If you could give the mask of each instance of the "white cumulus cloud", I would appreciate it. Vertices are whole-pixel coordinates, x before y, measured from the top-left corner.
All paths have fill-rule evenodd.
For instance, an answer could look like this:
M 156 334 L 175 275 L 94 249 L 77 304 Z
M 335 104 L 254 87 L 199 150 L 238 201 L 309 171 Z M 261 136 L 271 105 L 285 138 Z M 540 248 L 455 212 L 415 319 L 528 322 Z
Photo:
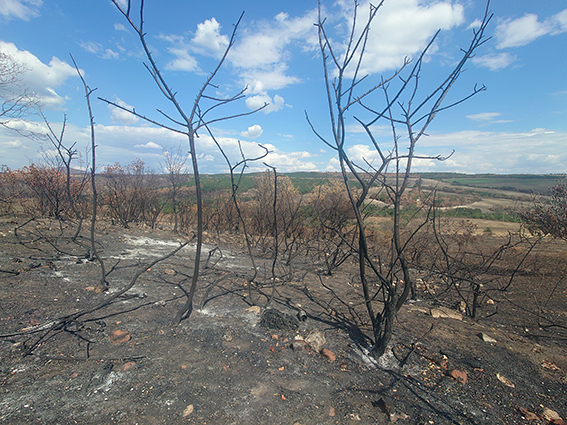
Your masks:
M 567 9 L 562 11 L 542 21 L 541 22 L 537 14 L 529 13 L 520 18 L 514 19 L 508 19 L 501 21 L 496 29 L 495 35 L 497 42 L 497 48 L 501 49 L 521 46 L 526 45 L 543 36 L 548 35 L 557 35 L 567 31 Z
M 163 150 L 163 147 L 160 145 L 153 142 L 148 142 L 144 144 L 133 145 L 135 146 L 133 147 L 148 149 L 158 149 Z
M 199 70 L 199 66 L 197 61 L 186 49 L 180 48 L 176 48 L 172 47 L 167 49 L 175 58 L 166 64 L 165 69 L 173 71 L 180 71 L 193 72 Z
M 57 109 L 63 107 L 65 100 L 54 90 L 64 84 L 69 77 L 78 77 L 77 73 L 74 67 L 56 57 L 52 57 L 49 63 L 45 64 L 29 51 L 19 50 L 14 43 L 0 41 L 0 51 L 10 56 L 24 67 L 26 71 L 20 77 L 22 86 L 35 93 L 38 97 L 42 106 L 52 109 Z
M 263 130 L 260 125 L 254 125 L 249 127 L 246 131 L 241 132 L 241 136 L 244 137 L 248 138 L 255 139 L 261 136 L 263 132 Z
M 391 2 L 386 2 L 376 15 L 369 33 L 368 45 L 362 62 L 361 75 L 380 73 L 398 68 L 403 62 L 405 57 L 412 57 L 421 52 L 439 29 L 448 30 L 460 25 L 465 22 L 463 5 L 446 1 L 424 4 L 418 0 L 399 0 Z M 363 2 L 359 9 L 358 26 L 359 33 L 365 24 L 368 16 L 368 2 Z M 344 11 L 344 19 L 349 23 L 352 15 L 349 11 L 350 7 Z
M 228 36 L 220 34 L 220 24 L 213 18 L 209 20 L 206 20 L 202 23 L 198 24 L 197 30 L 191 41 L 194 48 L 202 53 L 217 56 L 223 53 L 228 45 Z
M 507 53 L 493 54 L 489 54 L 477 57 L 475 57 L 472 59 L 475 64 L 482 67 L 485 67 L 493 71 L 497 71 L 505 68 L 511 64 L 517 59 L 516 56 L 510 54 L 506 52 Z
M 268 105 L 261 110 L 266 114 L 277 111 L 284 107 L 285 103 L 284 98 L 276 94 L 273 99 L 267 94 L 262 94 L 260 95 L 252 96 L 246 98 L 246 106 L 251 110 L 255 110 L 262 107 L 266 104 Z
M 107 106 L 111 113 L 111 119 L 113 123 L 117 123 L 127 125 L 131 125 L 136 123 L 140 120 L 136 116 L 126 111 L 111 105 L 107 105 Z M 120 106 L 125 108 L 129 110 L 133 110 L 133 107 L 120 99 L 116 98 L 114 102 Z
M 188 39 L 187 37 L 173 34 L 166 35 L 162 34 L 157 37 L 173 45 L 166 49 L 173 57 L 166 65 L 164 69 L 176 71 L 195 72 L 200 72 L 199 62 L 195 55 L 202 55 L 220 58 L 228 45 L 228 37 L 221 34 L 221 26 L 214 17 L 197 25 L 197 29 L 192 38 Z

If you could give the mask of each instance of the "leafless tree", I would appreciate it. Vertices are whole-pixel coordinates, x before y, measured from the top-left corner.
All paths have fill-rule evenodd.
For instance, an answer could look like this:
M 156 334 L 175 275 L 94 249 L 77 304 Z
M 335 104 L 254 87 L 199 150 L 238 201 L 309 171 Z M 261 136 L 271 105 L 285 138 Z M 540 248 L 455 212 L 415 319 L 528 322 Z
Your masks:
M 413 160 L 421 157 L 416 154 L 416 146 L 437 114 L 458 104 L 484 90 L 484 86 L 476 88 L 467 96 L 446 105 L 447 95 L 464 70 L 464 66 L 473 56 L 476 50 L 488 40 L 484 34 L 491 17 L 487 8 L 480 27 L 474 30 L 470 45 L 462 50 L 462 57 L 454 68 L 429 93 L 421 94 L 420 83 L 426 56 L 437 37 L 438 32 L 414 61 L 407 60 L 391 77 L 372 83 L 368 75 L 361 75 L 362 63 L 368 42 L 371 25 L 383 3 L 370 6 L 368 17 L 360 31 L 357 20 L 359 3 L 354 0 L 354 13 L 350 32 L 340 52 L 327 33 L 321 3 L 319 1 L 319 18 L 317 24 L 331 127 L 331 137 L 326 137 L 317 131 L 306 113 L 307 120 L 315 133 L 322 142 L 335 151 L 339 159 L 342 176 L 356 220 L 358 239 L 355 249 L 358 259 L 359 276 L 364 296 L 364 303 L 372 325 L 374 342 L 371 354 L 378 358 L 385 353 L 392 336 L 396 315 L 411 293 L 412 280 L 405 254 L 407 240 L 402 242 L 401 209 L 401 199 L 408 186 Z M 376 186 L 383 187 L 393 204 L 393 223 L 389 258 L 375 257 L 369 246 L 363 212 L 370 188 Z M 366 159 L 353 158 L 348 152 L 347 117 L 355 107 L 363 115 L 372 117 L 366 120 L 355 115 L 354 119 L 363 127 L 378 158 L 377 165 Z M 392 142 L 388 145 L 381 144 L 371 128 L 380 121 L 385 123 L 391 128 Z M 353 180 L 361 188 L 356 194 L 353 190 Z M 426 159 L 444 160 L 441 156 L 430 157 Z M 377 98 L 380 92 L 384 97 L 379 104 Z M 387 173 L 392 173 L 394 178 L 387 178 Z
M 91 204 L 90 241 L 89 261 L 96 259 L 100 265 L 101 269 L 101 278 L 100 285 L 107 287 L 105 265 L 103 260 L 100 256 L 96 247 L 95 232 L 98 209 L 98 194 L 96 180 L 96 172 L 97 168 L 96 163 L 96 144 L 95 123 L 90 98 L 93 92 L 98 89 L 89 87 L 72 55 L 71 58 L 83 85 L 89 118 L 90 127 L 91 145 L 90 147 L 91 155 L 90 178 L 92 199 Z
M 190 109 L 186 109 L 178 98 L 177 93 L 169 84 L 160 69 L 146 41 L 144 7 L 143 0 L 140 4 L 137 16 L 132 12 L 132 1 L 128 0 L 126 6 L 122 6 L 123 2 L 112 0 L 114 5 L 127 21 L 138 37 L 148 62 L 144 64 L 158 88 L 179 116 L 173 118 L 158 108 L 158 111 L 166 121 L 162 122 L 153 119 L 105 99 L 101 100 L 157 126 L 185 136 L 188 142 L 194 181 L 196 190 L 197 212 L 196 246 L 191 283 L 187 296 L 186 302 L 178 311 L 173 321 L 176 325 L 191 314 L 194 295 L 198 284 L 203 238 L 203 229 L 204 225 L 202 192 L 201 188 L 199 166 L 195 140 L 198 136 L 198 132 L 206 127 L 218 122 L 255 113 L 258 110 L 232 115 L 214 116 L 221 106 L 227 105 L 244 98 L 245 88 L 232 96 L 223 98 L 208 94 L 208 89 L 215 88 L 213 81 L 223 64 L 235 41 L 236 31 L 241 20 L 242 14 L 234 27 L 229 42 L 216 67 L 210 73 L 196 95 Z
M 270 150 L 260 144 L 259 147 L 263 150 L 259 156 L 252 158 L 247 158 L 242 149 L 241 141 L 239 141 L 240 160 L 233 164 L 223 148 L 208 126 L 207 129 L 209 134 L 214 141 L 226 162 L 229 168 L 231 184 L 231 200 L 233 205 L 244 235 L 248 254 L 252 264 L 253 272 L 252 276 L 248 280 L 248 300 L 253 304 L 251 288 L 253 283 L 257 276 L 257 268 L 252 251 L 252 244 L 245 218 L 237 198 L 237 192 L 241 183 L 243 175 L 250 162 L 255 162 L 261 160 L 267 156 Z
M 170 186 L 169 198 L 174 217 L 174 227 L 173 231 L 177 233 L 179 230 L 179 191 L 182 183 L 187 179 L 186 164 L 189 155 L 179 146 L 176 150 L 170 149 L 164 153 L 164 157 L 162 167 L 163 171 L 167 176 Z
M 21 75 L 27 71 L 26 67 L 20 63 L 7 53 L 0 52 L 0 125 L 9 128 L 11 121 L 24 118 L 37 108 L 39 103 L 37 96 L 22 85 L 21 80 Z
M 76 241 L 80 234 L 82 229 L 83 215 L 78 208 L 76 200 L 81 193 L 87 180 L 87 174 L 85 173 L 82 179 L 74 180 L 80 182 L 78 191 L 72 191 L 73 182 L 72 169 L 73 171 L 72 162 L 76 159 L 78 152 L 75 147 L 76 142 L 68 146 L 64 144 L 64 137 L 66 128 L 67 118 L 65 114 L 60 132 L 56 133 L 53 127 L 42 112 L 42 116 L 48 129 L 46 136 L 55 150 L 56 154 L 56 163 L 52 165 L 57 169 L 62 168 L 65 172 L 65 181 L 66 191 L 69 207 L 78 223 L 75 233 L 72 239 Z
M 562 239 L 567 242 L 567 183 L 565 181 L 556 183 L 551 189 L 551 196 L 536 196 L 533 201 L 534 207 L 520 211 L 521 218 L 533 234 L 549 235 L 555 238 Z

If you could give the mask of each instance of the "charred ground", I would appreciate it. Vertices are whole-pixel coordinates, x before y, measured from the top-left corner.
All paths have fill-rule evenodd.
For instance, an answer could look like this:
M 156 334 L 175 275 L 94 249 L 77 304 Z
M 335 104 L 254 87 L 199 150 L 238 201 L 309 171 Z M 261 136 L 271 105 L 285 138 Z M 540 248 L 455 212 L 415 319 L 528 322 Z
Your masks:
M 13 229 L 22 224 L 16 219 L 2 220 L 0 321 L 3 337 L 0 343 L 0 421 L 7 423 L 75 423 L 318 424 L 355 423 L 460 424 L 529 423 L 550 423 L 550 409 L 563 417 L 567 416 L 565 333 L 560 327 L 540 328 L 542 320 L 528 311 L 533 302 L 535 288 L 524 281 L 503 299 L 483 304 L 483 317 L 497 313 L 483 320 L 434 318 L 430 310 L 439 307 L 434 283 L 400 311 L 392 350 L 378 362 L 367 356 L 369 333 L 356 279 L 356 267 L 347 263 L 329 276 L 323 274 L 311 258 L 296 258 L 289 280 L 254 284 L 250 300 L 247 283 L 251 262 L 236 236 L 223 235 L 221 244 L 211 236 L 205 252 L 212 251 L 191 316 L 176 327 L 169 326 L 183 295 L 180 286 L 189 274 L 190 248 L 147 271 L 131 291 L 108 306 L 43 339 L 31 355 L 23 355 L 42 332 L 22 335 L 21 331 L 36 331 L 51 320 L 97 303 L 125 285 L 134 270 L 178 244 L 178 236 L 167 231 L 101 226 L 99 240 L 104 256 L 114 268 L 108 292 L 97 293 L 98 265 L 75 256 L 53 252 L 45 242 L 28 240 L 25 246 L 14 235 Z M 316 344 L 293 343 L 299 337 L 305 339 L 316 330 L 325 336 L 323 355 Z M 262 320 L 270 309 L 284 315 L 283 326 L 268 328 Z M 43 220 L 33 223 L 45 235 L 59 232 L 57 224 Z M 564 318 L 566 305 L 556 301 L 547 311 Z M 270 256 L 257 252 L 257 267 L 270 268 Z M 565 282 L 555 290 L 565 302 Z M 295 319 L 299 311 L 307 313 L 305 322 Z

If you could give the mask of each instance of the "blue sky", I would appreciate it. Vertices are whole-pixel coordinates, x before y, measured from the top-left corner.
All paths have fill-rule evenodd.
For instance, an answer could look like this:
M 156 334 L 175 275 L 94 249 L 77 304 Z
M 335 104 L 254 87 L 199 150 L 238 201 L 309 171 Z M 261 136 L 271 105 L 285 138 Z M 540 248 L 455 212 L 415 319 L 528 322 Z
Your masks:
M 335 154 L 313 134 L 305 118 L 305 110 L 318 130 L 327 137 L 329 128 L 321 60 L 316 40 L 317 1 L 214 1 L 146 0 L 145 31 L 154 57 L 185 108 L 190 109 L 198 89 L 214 67 L 240 14 L 245 11 L 234 46 L 216 81 L 215 95 L 226 96 L 248 87 L 245 99 L 226 108 L 227 114 L 249 111 L 266 102 L 271 104 L 261 112 L 214 125 L 215 134 L 233 160 L 238 159 L 238 142 L 250 156 L 259 151 L 258 142 L 272 151 L 265 161 L 282 172 L 337 170 Z M 417 160 L 414 171 L 449 171 L 469 173 L 565 173 L 567 169 L 567 9 L 564 1 L 493 0 L 489 9 L 495 14 L 487 33 L 493 38 L 479 50 L 450 96 L 454 100 L 469 93 L 476 84 L 486 84 L 487 91 L 438 116 L 418 146 L 418 155 L 446 155 L 454 149 L 455 153 L 447 162 Z M 91 88 L 97 88 L 93 98 L 99 165 L 126 164 L 138 157 L 158 172 L 166 150 L 188 149 L 184 137 L 153 126 L 98 100 L 97 95 L 130 108 L 149 117 L 160 118 L 156 110 L 173 111 L 143 66 L 145 58 L 135 33 L 110 1 L 43 0 L 0 0 L 0 49 L 27 68 L 19 83 L 39 96 L 43 112 L 56 130 L 67 115 L 66 144 L 76 143 L 83 162 L 89 158 L 88 118 L 82 87 L 69 57 L 72 53 Z M 459 59 L 459 49 L 468 45 L 476 22 L 482 18 L 486 3 L 478 0 L 441 1 L 387 0 L 372 26 L 365 70 L 373 81 L 392 74 L 405 57 L 415 57 L 438 28 L 442 30 L 427 58 L 422 88 L 433 87 Z M 13 129 L 47 131 L 40 117 L 32 114 L 25 121 L 13 120 L 9 129 L 0 126 L 0 163 L 15 169 L 38 161 L 50 153 L 50 145 L 23 136 Z M 322 1 L 331 37 L 339 50 L 352 6 L 350 0 Z M 226 172 L 226 165 L 209 137 L 202 133 L 197 148 L 201 169 L 204 173 Z M 348 124 L 348 150 L 352 157 L 370 160 L 376 157 L 360 127 L 352 119 Z M 378 126 L 374 131 L 386 144 L 389 136 L 386 129 Z M 361 11 L 367 10 L 368 4 L 361 0 Z M 265 168 L 259 163 L 251 171 Z

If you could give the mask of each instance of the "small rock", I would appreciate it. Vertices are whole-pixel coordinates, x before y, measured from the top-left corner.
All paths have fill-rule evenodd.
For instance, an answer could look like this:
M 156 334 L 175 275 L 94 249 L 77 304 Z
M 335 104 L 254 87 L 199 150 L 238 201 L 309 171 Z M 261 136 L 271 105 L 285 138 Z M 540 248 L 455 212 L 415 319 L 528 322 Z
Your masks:
M 332 351 L 326 348 L 323 348 L 320 353 L 322 356 L 326 357 L 332 362 L 334 362 L 337 358 L 336 354 Z
M 86 291 L 91 292 L 95 290 L 95 287 L 93 286 L 88 286 L 83 289 Z
M 559 371 L 560 369 L 558 366 L 548 361 L 543 361 L 541 365 L 544 368 L 555 371 Z
M 176 271 L 173 269 L 167 268 L 169 269 L 165 269 L 164 272 L 165 274 L 173 276 L 176 275 Z
M 335 408 L 331 406 L 329 409 L 329 415 L 330 417 L 334 417 L 336 413 Z
M 252 306 L 248 308 L 244 311 L 250 312 L 256 314 L 260 314 L 261 310 L 262 309 L 258 306 Z
M 392 414 L 390 417 L 390 422 L 395 423 L 393 422 L 397 422 L 400 419 L 407 421 L 410 418 L 409 415 L 408 415 L 404 413 L 400 413 L 398 414 Z
M 301 340 L 294 340 L 291 344 L 291 348 L 295 351 L 307 351 L 309 350 L 309 346 L 305 341 Z
M 493 305 L 495 304 L 495 301 L 491 299 L 488 299 L 486 302 L 486 304 Z
M 121 366 L 119 369 L 121 371 L 125 371 L 135 366 L 136 364 L 136 362 L 132 361 L 128 362 L 127 362 L 122 365 Z
M 361 418 L 359 414 L 356 414 L 352 413 L 346 416 L 348 417 L 348 418 L 353 420 L 360 421 L 361 421 Z
M 466 372 L 455 369 L 454 369 L 449 372 L 449 376 L 450 376 L 458 382 L 462 384 L 466 384 L 468 381 L 468 377 Z
M 120 297 L 127 298 L 140 298 L 142 299 L 147 297 L 147 294 L 139 289 L 135 288 L 132 288 L 125 293 Z
M 297 312 L 297 317 L 299 321 L 304 322 L 306 321 L 308 316 L 307 315 L 305 311 L 301 310 L 299 310 L 298 314 Z
M 515 384 L 510 381 L 510 380 L 499 373 L 497 373 L 496 376 L 498 380 L 507 386 L 511 388 L 515 388 Z
M 525 419 L 529 421 L 535 420 L 539 420 L 539 416 L 534 413 L 524 408 L 520 407 L 518 407 L 518 409 L 524 418 Z
M 462 320 L 462 315 L 460 312 L 444 307 L 439 307 L 437 308 L 432 308 L 430 311 L 431 316 L 435 318 L 449 318 L 457 320 Z
M 108 289 L 108 287 L 102 284 L 98 284 L 94 286 L 94 293 L 99 294 L 100 294 L 107 291 Z
M 458 310 L 462 313 L 465 313 L 467 308 L 467 305 L 465 301 L 461 301 L 458 306 Z
M 546 420 L 550 422 L 559 420 L 561 421 L 562 419 L 557 412 L 554 411 L 548 408 L 544 408 L 543 412 L 542 413 L 542 417 Z
M 440 368 L 444 370 L 448 370 L 448 358 L 447 356 L 443 354 L 442 356 L 437 362 Z
M 186 417 L 190 415 L 194 410 L 194 406 L 191 404 L 187 406 L 183 412 L 183 417 Z
M 492 343 L 496 343 L 498 341 L 488 335 L 484 333 L 480 333 L 479 336 L 484 342 Z
M 320 352 L 322 347 L 326 343 L 326 339 L 323 333 L 316 329 L 314 329 L 309 333 L 305 339 L 305 342 L 307 342 L 315 352 Z
M 109 336 L 110 340 L 113 344 L 118 344 L 123 343 L 129 341 L 131 337 L 129 333 L 127 331 L 119 330 L 115 330 L 111 332 Z

